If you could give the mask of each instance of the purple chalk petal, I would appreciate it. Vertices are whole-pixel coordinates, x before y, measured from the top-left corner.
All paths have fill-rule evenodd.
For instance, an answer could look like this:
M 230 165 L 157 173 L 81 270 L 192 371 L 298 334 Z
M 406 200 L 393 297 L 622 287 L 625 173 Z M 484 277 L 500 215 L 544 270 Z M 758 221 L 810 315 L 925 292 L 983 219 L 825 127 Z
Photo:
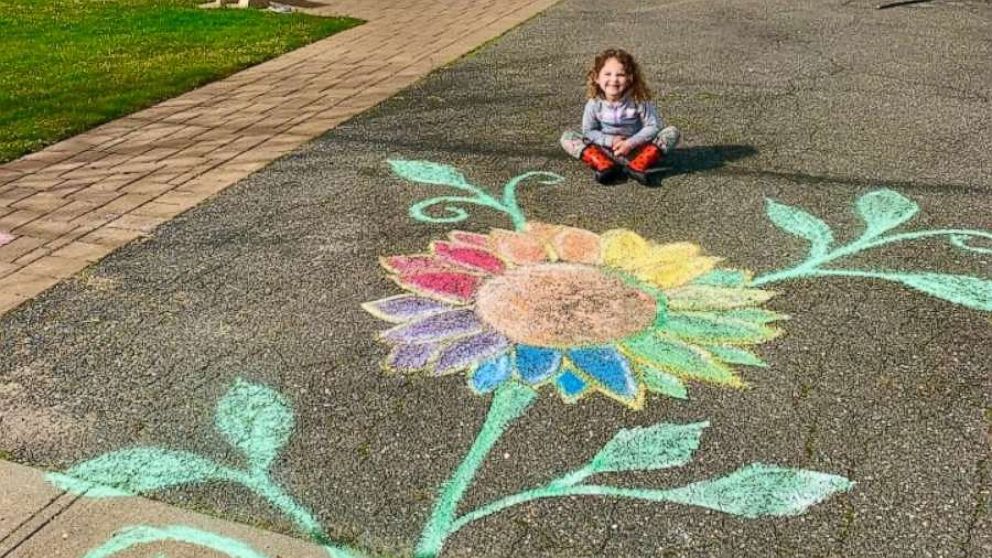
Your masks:
M 414 295 L 404 294 L 366 303 L 363 306 L 367 311 L 384 320 L 396 323 L 400 323 L 452 308 L 452 306 L 429 298 Z
M 440 375 L 449 374 L 465 368 L 506 351 L 510 345 L 507 338 L 497 332 L 485 332 L 452 342 L 441 354 L 435 367 L 435 374 Z
M 10 234 L 6 233 L 2 231 L 0 231 L 0 246 L 7 244 L 13 240 L 15 238 Z
M 387 364 L 389 368 L 402 372 L 406 372 L 421 369 L 425 367 L 434 351 L 434 346 L 430 344 L 422 344 L 420 345 L 402 345 L 395 347 L 387 360 Z
M 419 320 L 395 327 L 382 333 L 382 338 L 390 342 L 409 344 L 443 340 L 475 333 L 482 331 L 483 326 L 472 309 L 459 309 L 446 311 L 429 315 Z

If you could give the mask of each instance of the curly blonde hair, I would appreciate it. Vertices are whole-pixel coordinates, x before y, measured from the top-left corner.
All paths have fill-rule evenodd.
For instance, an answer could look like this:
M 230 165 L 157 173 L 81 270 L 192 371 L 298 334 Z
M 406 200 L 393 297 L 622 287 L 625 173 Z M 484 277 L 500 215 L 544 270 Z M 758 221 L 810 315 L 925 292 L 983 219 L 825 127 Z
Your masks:
M 639 66 L 631 54 L 622 49 L 606 49 L 598 54 L 595 58 L 592 67 L 587 74 L 587 84 L 586 91 L 588 99 L 604 97 L 604 93 L 599 87 L 596 82 L 599 73 L 607 61 L 612 58 L 618 60 L 624 68 L 629 80 L 625 94 L 630 94 L 634 101 L 641 102 L 651 100 L 653 94 L 643 80 Z

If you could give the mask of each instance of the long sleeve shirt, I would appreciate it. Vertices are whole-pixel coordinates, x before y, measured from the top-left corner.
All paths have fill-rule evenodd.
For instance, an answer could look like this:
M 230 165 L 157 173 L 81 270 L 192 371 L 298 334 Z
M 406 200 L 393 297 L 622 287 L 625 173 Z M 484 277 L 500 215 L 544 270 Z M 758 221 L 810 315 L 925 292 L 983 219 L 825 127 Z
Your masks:
M 590 99 L 585 105 L 582 124 L 583 135 L 594 143 L 606 147 L 611 147 L 614 136 L 626 137 L 634 148 L 652 140 L 665 125 L 654 103 L 650 101 L 637 102 L 626 96 L 614 103 L 598 98 Z

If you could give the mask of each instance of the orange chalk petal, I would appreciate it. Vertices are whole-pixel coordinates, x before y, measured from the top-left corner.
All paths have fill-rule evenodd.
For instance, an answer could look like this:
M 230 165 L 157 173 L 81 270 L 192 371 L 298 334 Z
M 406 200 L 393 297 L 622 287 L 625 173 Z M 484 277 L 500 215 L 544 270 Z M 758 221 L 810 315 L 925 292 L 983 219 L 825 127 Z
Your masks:
M 487 248 L 489 237 L 486 235 L 462 231 L 453 231 L 448 234 L 450 239 L 458 243 L 471 245 L 482 248 Z
M 466 303 L 473 299 L 484 278 L 476 275 L 454 271 L 449 272 L 427 272 L 401 276 L 395 279 L 400 286 L 408 290 L 437 300 Z
M 502 273 L 505 268 L 504 262 L 486 249 L 478 248 L 441 241 L 433 243 L 432 248 L 436 256 L 445 261 L 453 263 L 465 268 L 497 274 Z
M 546 246 L 538 239 L 526 233 L 501 230 L 495 230 L 490 233 L 491 241 L 498 254 L 508 261 L 518 265 L 533 264 L 549 260 Z
M 602 262 L 602 249 L 599 235 L 588 230 L 571 227 L 565 227 L 553 238 L 553 247 L 557 254 L 561 261 L 598 265 Z
M 459 271 L 457 267 L 451 264 L 441 260 L 432 255 L 399 255 L 395 256 L 384 257 L 380 259 L 382 266 L 389 271 L 398 274 L 405 275 L 409 275 L 417 273 L 432 272 Z
M 562 228 L 562 226 L 549 224 L 538 222 L 527 222 L 524 229 L 525 233 L 532 236 L 542 242 L 550 244 L 553 238 Z

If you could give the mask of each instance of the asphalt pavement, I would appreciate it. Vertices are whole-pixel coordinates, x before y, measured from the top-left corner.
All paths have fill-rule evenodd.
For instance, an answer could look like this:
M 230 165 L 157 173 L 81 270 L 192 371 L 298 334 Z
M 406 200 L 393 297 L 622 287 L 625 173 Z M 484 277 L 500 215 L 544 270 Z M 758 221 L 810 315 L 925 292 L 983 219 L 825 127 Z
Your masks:
M 386 160 L 423 160 L 455 167 L 472 183 L 496 193 L 509 179 L 533 170 L 563 175 L 560 185 L 520 184 L 519 205 L 527 219 L 601 232 L 624 227 L 658 243 L 692 241 L 730 267 L 764 275 L 802 262 L 807 243 L 775 226 L 766 212 L 768 199 L 803 209 L 829 225 L 838 247 L 862 234 L 855 200 L 882 187 L 894 190 L 920 207 L 898 232 L 942 230 L 992 231 L 992 64 L 992 3 L 935 1 L 877 10 L 875 1 L 565 1 L 266 168 L 10 314 L 1 323 L 0 399 L 7 411 L 0 447 L 14 461 L 60 471 L 107 452 L 140 445 L 191 451 L 232 465 L 244 459 L 214 426 L 216 404 L 239 378 L 273 388 L 292 407 L 296 425 L 271 474 L 322 523 L 330 537 L 376 555 L 410 555 L 440 487 L 472 444 L 491 399 L 468 390 L 462 373 L 440 377 L 386 373 L 380 365 L 389 350 L 375 335 L 389 325 L 362 309 L 361 303 L 403 293 L 380 265 L 381 256 L 423 253 L 454 229 L 482 233 L 514 227 L 506 214 L 475 206 L 462 224 L 426 223 L 410 218 L 411 204 L 453 191 L 398 178 Z M 462 503 L 464 511 L 544 482 L 588 461 L 620 428 L 709 421 L 698 449 L 683 467 L 604 476 L 618 486 L 676 487 L 760 462 L 844 476 L 856 484 L 794 517 L 750 519 L 683 505 L 598 497 L 548 499 L 513 507 L 472 524 L 447 540 L 444 556 L 992 556 L 990 432 L 992 425 L 992 313 L 961 300 L 991 301 L 978 291 L 954 302 L 878 278 L 829 276 L 779 281 L 765 307 L 790 316 L 782 335 L 755 348 L 768 367 L 741 367 L 746 390 L 691 383 L 687 401 L 649 395 L 643 410 L 633 410 L 598 394 L 567 405 L 549 388 L 501 438 Z M 556 145 L 561 131 L 580 125 L 586 67 L 597 50 L 618 45 L 636 54 L 666 120 L 683 130 L 683 143 L 655 188 L 629 182 L 604 188 Z M 970 242 L 986 251 L 966 251 L 937 235 L 852 253 L 845 265 L 882 272 L 926 272 L 992 279 L 992 243 Z M 299 531 L 287 517 L 241 486 L 211 482 L 152 493 L 167 503 L 292 535 Z

